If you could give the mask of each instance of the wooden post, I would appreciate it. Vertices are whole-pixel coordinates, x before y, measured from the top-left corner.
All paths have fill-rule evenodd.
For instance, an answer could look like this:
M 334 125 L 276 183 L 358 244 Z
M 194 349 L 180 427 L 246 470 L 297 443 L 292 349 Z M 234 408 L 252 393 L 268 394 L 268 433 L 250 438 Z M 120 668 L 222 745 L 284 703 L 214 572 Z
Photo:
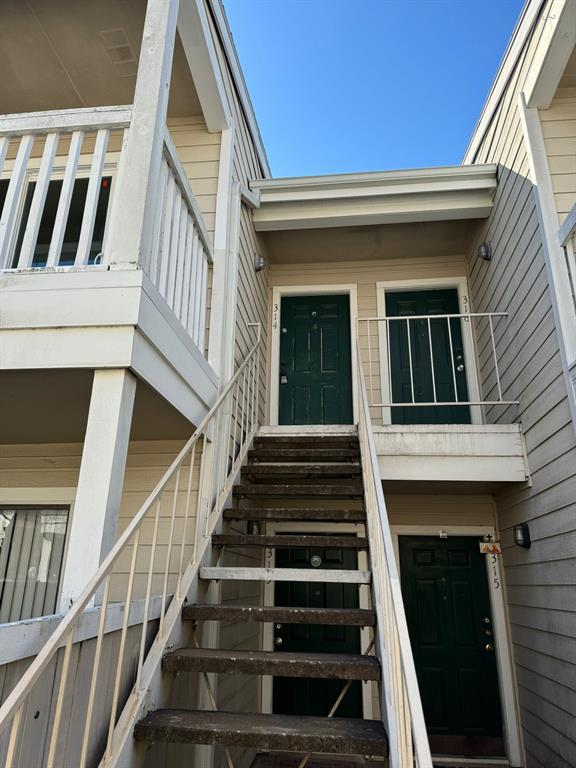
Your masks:
M 77 491 L 68 535 L 67 550 L 62 577 L 62 587 L 60 601 L 60 612 L 67 611 L 111 548 L 115 540 L 117 520 L 122 492 L 136 384 L 136 378 L 126 369 L 101 369 L 95 370 Z
M 104 260 L 113 265 L 134 265 L 139 262 L 148 263 L 162 155 L 179 0 L 148 0 L 130 127 L 126 137 L 119 166 L 114 197 L 115 203 L 112 209 L 109 238 Z

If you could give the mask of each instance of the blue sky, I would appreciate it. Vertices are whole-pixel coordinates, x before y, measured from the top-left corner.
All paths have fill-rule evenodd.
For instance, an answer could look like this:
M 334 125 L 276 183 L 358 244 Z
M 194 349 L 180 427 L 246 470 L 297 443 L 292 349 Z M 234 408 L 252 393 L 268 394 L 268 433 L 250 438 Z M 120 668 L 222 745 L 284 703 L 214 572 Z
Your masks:
M 524 0 L 224 0 L 225 6 L 274 176 L 289 176 L 459 164 Z

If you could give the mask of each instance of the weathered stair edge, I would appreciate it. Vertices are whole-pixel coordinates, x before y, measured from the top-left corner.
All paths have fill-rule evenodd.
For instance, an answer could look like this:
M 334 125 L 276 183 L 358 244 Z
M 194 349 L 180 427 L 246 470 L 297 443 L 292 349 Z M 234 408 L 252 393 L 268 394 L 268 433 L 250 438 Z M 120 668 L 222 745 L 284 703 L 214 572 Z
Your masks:
M 330 754 L 347 754 L 386 757 L 388 753 L 388 742 L 383 724 L 379 721 L 358 719 L 313 717 L 188 710 L 167 709 L 153 712 L 138 723 L 135 729 L 134 736 L 137 741 L 150 742 L 169 742 L 231 746 L 264 750 L 276 750 L 294 752 L 314 752 Z
M 187 621 L 219 621 L 227 623 L 260 622 L 273 622 L 297 624 L 313 624 L 347 626 L 375 626 L 375 611 L 367 609 L 343 609 L 309 608 L 269 606 L 246 606 L 211 604 L 186 605 L 183 610 L 183 619 Z
M 377 657 L 352 654 L 308 653 L 265 651 L 241 651 L 198 648 L 182 648 L 166 654 L 163 660 L 163 667 L 166 671 L 177 672 L 205 672 L 259 675 L 271 675 L 285 677 L 299 677 L 346 680 L 380 681 L 380 665 Z

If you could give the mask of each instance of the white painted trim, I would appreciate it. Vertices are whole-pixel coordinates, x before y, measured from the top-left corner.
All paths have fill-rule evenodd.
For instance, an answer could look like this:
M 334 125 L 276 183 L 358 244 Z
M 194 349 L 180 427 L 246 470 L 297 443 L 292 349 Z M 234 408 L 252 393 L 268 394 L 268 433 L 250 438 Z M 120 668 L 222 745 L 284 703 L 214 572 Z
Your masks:
M 71 132 L 77 130 L 91 131 L 106 128 L 113 130 L 129 127 L 132 110 L 131 104 L 126 106 L 94 107 L 87 108 L 10 114 L 0 116 L 0 134 L 5 135 L 15 135 L 35 133 L 58 132 Z
M 524 94 L 521 93 L 518 100 L 518 108 L 529 162 L 537 213 L 542 239 L 544 257 L 549 288 L 569 406 L 574 427 L 576 430 L 576 399 L 570 373 L 571 368 L 576 358 L 576 312 L 571 290 L 571 283 L 566 264 L 564 253 L 558 241 L 559 224 L 545 144 L 538 110 L 527 108 Z
M 238 263 L 239 237 L 239 218 L 240 214 L 238 196 L 233 183 L 233 159 L 235 144 L 235 131 L 233 127 L 222 132 L 220 150 L 214 238 L 214 264 L 212 274 L 212 285 L 208 361 L 225 384 L 233 374 L 234 365 L 235 325 L 237 298 L 236 294 Z
M 564 221 L 560 227 L 558 233 L 558 240 L 561 247 L 565 247 L 569 239 L 573 236 L 576 231 L 576 203 L 575 203 L 564 219 Z
M 496 646 L 497 665 L 505 744 L 510 765 L 519 768 L 525 765 L 525 759 L 521 731 L 517 687 L 505 598 L 505 591 L 502 572 L 498 561 L 497 568 L 498 587 L 489 576 L 489 565 L 487 557 L 487 576 Z M 492 526 L 443 525 L 439 526 L 421 525 L 392 525 L 391 529 L 399 574 L 401 575 L 399 552 L 399 536 L 423 536 L 438 537 L 440 529 L 449 537 L 475 537 L 492 536 L 497 538 L 497 530 Z
M 247 86 L 246 85 L 231 32 L 220 0 L 206 0 L 212 13 L 221 46 L 237 91 L 240 104 L 248 126 L 263 175 L 267 177 L 272 176 L 266 153 Z
M 181 0 L 179 4 L 178 23 L 178 30 L 191 75 L 201 105 L 202 111 L 208 130 L 212 132 L 223 130 L 230 126 L 231 119 L 226 97 L 225 88 L 204 5 L 202 0 Z
M 68 508 L 68 517 L 66 529 L 66 534 L 62 556 L 61 568 L 55 605 L 60 606 L 61 597 L 64 580 L 64 570 L 68 555 L 70 540 L 70 533 L 74 516 L 74 509 L 77 491 L 76 487 L 6 487 L 0 489 L 0 505 L 5 506 L 46 506 L 60 505 Z M 42 634 L 42 642 L 47 637 L 45 630 Z M 0 636 L 0 649 L 4 649 L 4 645 Z M 6 663 L 0 659 L 0 665 Z
M 542 37 L 539 43 L 537 60 L 533 62 L 528 72 L 524 85 L 527 107 L 545 109 L 549 107 L 576 42 L 576 2 L 572 0 L 553 0 L 545 19 Z
M 114 545 L 118 516 L 122 494 L 136 386 L 136 377 L 126 369 L 97 369 L 94 373 L 91 396 L 77 487 L 75 513 L 68 525 L 69 547 L 62 565 L 60 606 L 59 611 L 65 613 L 82 593 L 85 586 Z
M 462 162 L 466 164 L 474 164 L 475 157 L 493 117 L 507 87 L 521 53 L 534 28 L 546 0 L 527 0 L 511 37 L 479 118 L 478 122 L 473 132 Z
M 275 535 L 279 533 L 323 534 L 330 533 L 334 535 L 343 534 L 359 536 L 366 536 L 365 524 L 360 523 L 307 522 L 271 522 L 265 524 L 266 535 Z M 263 675 L 261 679 L 261 700 L 263 713 L 273 713 L 273 692 L 272 675 Z M 364 682 L 362 686 L 363 714 L 364 719 L 373 719 L 375 715 L 373 708 L 372 689 L 373 683 Z M 263 650 L 270 651 L 274 650 L 274 634 L 272 622 L 263 624 L 262 641 Z M 264 591 L 263 606 L 274 606 L 274 582 L 265 582 Z M 370 589 L 359 588 L 359 606 L 362 610 L 371 608 L 370 595 Z M 365 627 L 360 629 L 361 639 L 361 653 L 365 652 L 371 640 L 371 628 Z M 368 556 L 366 552 L 358 552 L 358 567 L 362 570 L 369 570 Z M 275 550 L 271 548 L 266 548 L 266 567 L 274 568 L 275 563 Z
M 291 296 L 340 295 L 345 294 L 349 295 L 350 313 L 351 369 L 352 382 L 353 422 L 356 425 L 358 418 L 357 363 L 355 354 L 357 334 L 358 302 L 357 297 L 357 284 L 326 284 L 322 285 L 273 286 L 272 305 L 272 319 L 270 331 L 271 342 L 270 385 L 270 399 L 269 424 L 273 426 L 278 425 L 279 413 L 279 379 L 281 298 Z
M 417 290 L 431 288 L 454 288 L 458 291 L 459 311 L 463 315 L 470 311 L 469 287 L 467 277 L 432 278 L 386 281 L 380 281 L 376 282 L 377 294 L 377 311 L 378 317 L 386 317 L 386 307 L 385 296 L 386 292 L 394 292 L 413 289 Z M 470 322 L 470 333 L 462 333 L 464 349 L 467 386 L 470 400 L 480 402 L 480 394 L 476 353 L 472 333 L 472 325 Z M 391 393 L 389 389 L 388 367 L 386 350 L 387 344 L 385 323 L 378 323 L 378 330 L 380 354 L 380 371 L 382 402 L 391 402 Z M 483 422 L 481 406 L 469 406 L 472 423 L 480 426 Z M 383 425 L 391 425 L 391 408 L 382 408 Z

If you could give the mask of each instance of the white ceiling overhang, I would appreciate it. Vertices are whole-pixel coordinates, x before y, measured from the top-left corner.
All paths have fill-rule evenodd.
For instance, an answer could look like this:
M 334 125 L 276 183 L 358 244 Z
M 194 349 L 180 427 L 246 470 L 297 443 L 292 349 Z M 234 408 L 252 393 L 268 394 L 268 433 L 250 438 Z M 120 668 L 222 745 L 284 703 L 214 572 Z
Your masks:
M 260 193 L 260 207 L 253 212 L 256 230 L 265 231 L 352 226 L 412 222 L 486 218 L 490 213 L 497 184 L 496 165 L 474 165 L 384 172 L 262 180 L 252 181 L 251 188 Z

